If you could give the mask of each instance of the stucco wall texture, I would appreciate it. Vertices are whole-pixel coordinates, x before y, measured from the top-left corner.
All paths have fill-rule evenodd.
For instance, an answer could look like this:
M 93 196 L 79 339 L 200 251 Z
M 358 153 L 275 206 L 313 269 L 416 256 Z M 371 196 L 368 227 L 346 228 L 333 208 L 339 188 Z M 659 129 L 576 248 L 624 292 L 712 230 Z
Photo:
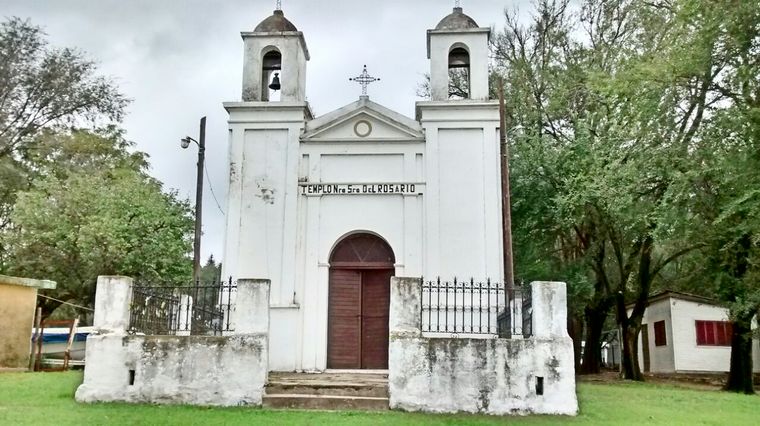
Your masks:
M 0 283 L 0 337 L 0 368 L 22 368 L 27 366 L 30 353 L 30 344 L 33 324 L 37 290 L 33 288 Z
M 56 288 L 56 283 L 52 281 L 23 278 L 0 275 L 0 368 L 13 369 L 26 368 L 28 365 L 31 347 L 31 340 L 35 311 L 37 293 L 38 289 L 52 289 Z
M 76 400 L 82 402 L 110 401 L 229 406 L 250 405 L 260 405 L 267 374 L 267 334 L 217 337 L 209 336 L 144 336 L 92 335 L 87 338 L 87 365 L 84 382 L 76 391 Z
M 564 283 L 542 282 L 532 283 L 533 321 L 534 336 L 529 338 L 507 339 L 429 338 L 422 337 L 420 326 L 420 280 L 415 278 L 393 277 L 391 288 L 389 375 L 390 408 L 395 409 L 445 413 L 464 412 L 500 415 L 537 413 L 575 415 L 578 409 L 575 382 L 572 339 L 566 333 L 566 296 Z
M 76 390 L 76 400 L 82 402 L 115 401 L 226 406 L 261 405 L 268 365 L 269 281 L 240 279 L 238 283 L 237 305 L 231 320 L 236 326 L 233 336 L 158 336 L 132 335 L 127 333 L 133 281 L 126 277 L 100 277 L 98 279 L 96 294 L 94 324 L 96 331 L 88 336 L 86 348 L 86 364 L 83 384 Z

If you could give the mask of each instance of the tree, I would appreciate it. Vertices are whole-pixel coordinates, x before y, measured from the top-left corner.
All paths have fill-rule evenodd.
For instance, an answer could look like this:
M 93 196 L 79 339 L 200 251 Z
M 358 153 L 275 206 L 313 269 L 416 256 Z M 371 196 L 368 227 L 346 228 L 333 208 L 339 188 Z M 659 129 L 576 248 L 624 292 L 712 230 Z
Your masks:
M 59 49 L 49 47 L 41 29 L 26 21 L 13 17 L 0 25 L 0 158 L 28 149 L 29 137 L 37 133 L 40 129 L 58 125 L 71 124 L 79 119 L 96 120 L 102 118 L 119 121 L 128 102 L 109 79 L 96 75 L 96 65 L 74 49 L 67 48 Z
M 221 262 L 218 262 L 217 263 L 212 253 L 207 260 L 206 264 L 201 268 L 200 279 L 201 285 L 211 285 L 215 283 L 219 283 L 222 279 L 221 274 L 222 266 Z
M 13 17 L 0 24 L 0 183 L 0 232 L 11 225 L 9 216 L 17 193 L 29 188 L 31 176 L 28 172 L 30 166 L 28 156 L 33 154 L 39 134 L 43 129 L 58 129 L 90 123 L 117 121 L 121 119 L 128 101 L 108 78 L 97 75 L 96 64 L 74 49 L 50 47 L 42 30 L 29 22 Z M 0 253 L 5 252 L 4 247 L 0 245 Z
M 692 0 L 680 2 L 679 16 L 688 26 L 697 42 L 690 49 L 709 53 L 709 59 L 720 71 L 706 90 L 708 98 L 717 100 L 713 109 L 708 111 L 698 142 L 694 147 L 694 172 L 690 173 L 689 185 L 683 188 L 681 197 L 690 207 L 698 231 L 694 238 L 705 244 L 701 283 L 729 308 L 732 325 L 732 344 L 730 369 L 726 390 L 754 394 L 752 371 L 752 320 L 760 311 L 760 219 L 757 214 L 760 208 L 760 100 L 760 6 L 755 2 L 711 2 Z
M 449 71 L 448 95 L 450 99 L 467 99 L 469 96 L 469 80 L 468 69 L 464 68 L 454 68 Z M 423 82 L 419 84 L 416 91 L 416 95 L 421 98 L 430 99 L 431 95 L 430 78 L 430 73 L 425 73 Z
M 566 1 L 538 0 L 532 22 L 527 28 L 518 24 L 515 14 L 508 14 L 506 28 L 496 41 L 496 56 L 506 74 L 513 106 L 511 119 L 522 131 L 516 137 L 515 162 L 526 161 L 526 170 L 549 191 L 540 193 L 548 198 L 541 204 L 546 226 L 544 248 L 556 248 L 543 254 L 568 265 L 568 259 L 585 264 L 587 281 L 594 284 L 585 301 L 586 343 L 582 372 L 598 372 L 601 331 L 610 310 L 615 309 L 616 321 L 622 332 L 624 378 L 643 380 L 637 360 L 637 341 L 646 301 L 664 267 L 703 245 L 689 241 L 683 206 L 670 201 L 681 184 L 704 119 L 716 99 L 707 92 L 719 69 L 709 58 L 710 49 L 688 49 L 690 45 L 705 46 L 678 14 L 678 6 L 668 2 L 654 3 L 635 0 L 585 0 L 582 5 L 580 28 L 576 27 Z M 586 33 L 580 38 L 578 28 Z
M 7 248 L 10 274 L 41 276 L 57 281 L 56 298 L 88 306 L 93 304 L 96 279 L 98 275 L 127 275 L 143 281 L 156 281 L 177 285 L 189 282 L 191 269 L 188 255 L 190 251 L 193 219 L 188 201 L 178 199 L 177 194 L 163 192 L 160 183 L 146 174 L 147 163 L 143 154 L 127 152 L 131 144 L 123 139 L 119 131 L 108 129 L 98 134 L 82 131 L 59 135 L 47 133 L 38 141 L 34 172 L 36 177 L 31 188 L 20 193 L 12 214 L 13 227 L 3 234 L 3 243 Z M 58 302 L 47 300 L 41 303 L 46 316 L 58 307 Z
M 513 144 L 513 174 L 516 271 L 527 280 L 561 276 L 568 280 L 572 323 L 586 322 L 586 347 L 581 372 L 599 372 L 602 329 L 612 305 L 605 277 L 595 276 L 587 266 L 595 262 L 605 263 L 602 228 L 592 202 L 568 199 L 587 172 L 591 140 L 584 128 L 584 121 L 599 108 L 589 94 L 588 82 L 590 71 L 594 69 L 593 58 L 582 45 L 571 38 L 574 28 L 566 1 L 541 1 L 536 3 L 532 22 L 527 26 L 519 25 L 516 13 L 507 13 L 505 30 L 496 37 L 495 52 L 499 69 L 506 76 L 509 105 L 508 121 L 515 130 L 508 135 Z M 576 361 L 580 354 L 580 327 L 575 327 Z

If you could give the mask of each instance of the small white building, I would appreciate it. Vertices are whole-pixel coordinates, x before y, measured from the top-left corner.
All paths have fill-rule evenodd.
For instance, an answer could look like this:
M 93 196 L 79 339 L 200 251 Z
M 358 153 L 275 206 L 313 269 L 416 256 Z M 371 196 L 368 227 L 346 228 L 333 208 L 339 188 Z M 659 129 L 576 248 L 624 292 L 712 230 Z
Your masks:
M 389 283 L 391 276 L 491 279 L 503 283 L 498 101 L 489 100 L 488 72 L 490 28 L 480 27 L 458 7 L 426 34 L 430 69 L 431 101 L 417 102 L 414 120 L 371 101 L 367 94 L 341 108 L 315 118 L 306 99 L 305 79 L 310 58 L 305 36 L 278 9 L 250 32 L 243 32 L 244 54 L 242 101 L 223 104 L 229 114 L 229 190 L 223 276 L 268 278 L 271 282 L 270 370 L 322 371 L 328 368 L 387 368 Z M 468 92 L 465 98 L 449 98 L 449 73 L 464 72 Z M 270 89 L 277 78 L 279 91 Z
M 642 322 L 642 328 L 639 338 L 639 363 L 643 372 L 662 373 L 716 373 L 729 371 L 731 347 L 731 327 L 728 309 L 719 305 L 711 299 L 689 294 L 671 291 L 666 291 L 650 297 Z M 756 338 L 753 344 L 753 363 L 755 372 L 760 372 L 760 348 Z

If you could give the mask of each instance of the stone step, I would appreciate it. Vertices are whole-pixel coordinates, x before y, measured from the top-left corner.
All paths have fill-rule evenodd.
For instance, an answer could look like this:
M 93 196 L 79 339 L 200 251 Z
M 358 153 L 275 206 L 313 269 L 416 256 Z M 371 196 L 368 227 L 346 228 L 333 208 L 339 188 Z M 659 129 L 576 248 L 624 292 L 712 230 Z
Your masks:
M 389 409 L 389 399 L 385 397 L 355 396 L 325 395 L 303 394 L 265 394 L 263 397 L 263 407 L 267 408 L 284 409 L 309 409 L 332 410 L 363 410 L 380 411 Z
M 266 394 L 271 395 L 293 394 L 308 395 L 358 396 L 375 397 L 388 397 L 388 389 L 387 385 L 355 383 L 333 383 L 313 384 L 293 383 L 270 381 L 266 386 Z

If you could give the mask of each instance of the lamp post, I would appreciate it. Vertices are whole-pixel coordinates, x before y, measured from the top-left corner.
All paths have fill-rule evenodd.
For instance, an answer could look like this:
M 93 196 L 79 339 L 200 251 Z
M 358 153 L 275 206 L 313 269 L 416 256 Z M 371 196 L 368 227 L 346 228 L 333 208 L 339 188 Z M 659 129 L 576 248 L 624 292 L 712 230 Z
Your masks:
M 202 227 L 202 198 L 203 176 L 205 153 L 205 136 L 206 118 L 205 116 L 200 119 L 200 129 L 199 140 L 195 140 L 189 136 L 181 139 L 181 147 L 184 149 L 188 148 L 191 142 L 195 143 L 198 147 L 197 173 L 195 207 L 195 225 L 194 240 L 193 263 L 193 279 L 194 283 L 198 283 L 200 276 L 200 252 Z

